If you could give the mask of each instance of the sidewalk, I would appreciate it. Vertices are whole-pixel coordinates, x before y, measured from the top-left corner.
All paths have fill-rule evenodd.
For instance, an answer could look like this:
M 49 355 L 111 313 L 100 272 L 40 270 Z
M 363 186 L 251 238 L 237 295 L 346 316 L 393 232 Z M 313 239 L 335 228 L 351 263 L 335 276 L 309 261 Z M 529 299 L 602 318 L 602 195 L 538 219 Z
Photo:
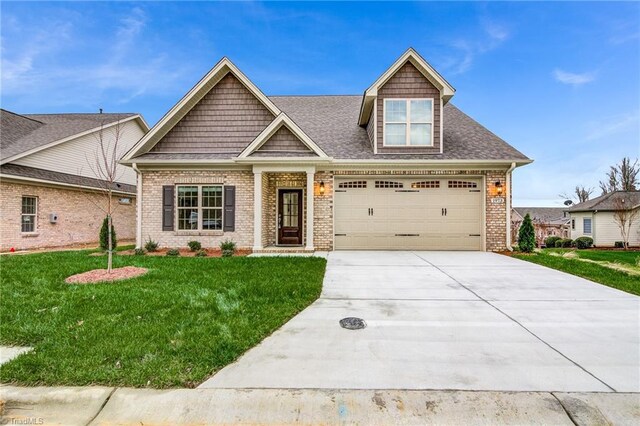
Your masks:
M 485 392 L 481 391 L 325 390 L 245 389 L 186 389 L 160 390 L 96 387 L 29 388 L 9 386 L 0 386 L 0 398 L 3 409 L 1 424 L 127 425 L 246 424 L 355 424 L 372 425 L 395 424 L 454 424 L 477 425 L 501 424 L 606 425 L 635 425 L 640 423 L 640 394 L 618 393 Z

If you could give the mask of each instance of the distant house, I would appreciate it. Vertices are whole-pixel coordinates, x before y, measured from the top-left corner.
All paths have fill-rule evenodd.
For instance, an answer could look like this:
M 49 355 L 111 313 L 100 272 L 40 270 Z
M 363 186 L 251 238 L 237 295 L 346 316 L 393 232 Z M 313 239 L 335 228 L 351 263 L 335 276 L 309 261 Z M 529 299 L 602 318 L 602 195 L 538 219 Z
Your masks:
M 88 194 L 104 190 L 105 183 L 97 179 L 89 164 L 95 157 L 98 146 L 97 136 L 102 128 L 104 138 L 113 138 L 113 128 L 119 123 L 121 134 L 119 150 L 123 153 L 129 149 L 149 130 L 141 115 L 134 114 L 18 114 L 5 110 L 0 110 L 0 251 L 6 251 L 12 248 L 19 250 L 97 242 L 98 232 L 105 214 L 91 200 Z M 120 239 L 131 239 L 135 237 L 136 216 L 136 174 L 132 169 L 119 165 L 120 177 L 114 188 L 114 201 L 119 206 L 114 215 L 114 225 Z
M 636 212 L 640 209 L 640 191 L 615 191 L 573 206 L 567 209 L 571 222 L 571 239 L 586 236 L 593 238 L 595 246 L 604 247 L 613 247 L 616 241 L 622 241 L 621 231 L 615 219 L 616 211 L 623 209 Z M 640 246 L 640 212 L 631 228 L 629 242 L 630 246 Z
M 512 241 L 516 242 L 519 229 L 526 214 L 529 214 L 534 225 L 537 245 L 541 246 L 546 238 L 550 236 L 557 236 L 563 238 L 569 238 L 570 232 L 569 223 L 570 225 L 570 219 L 564 208 L 530 207 L 513 207 L 511 216 L 512 224 Z

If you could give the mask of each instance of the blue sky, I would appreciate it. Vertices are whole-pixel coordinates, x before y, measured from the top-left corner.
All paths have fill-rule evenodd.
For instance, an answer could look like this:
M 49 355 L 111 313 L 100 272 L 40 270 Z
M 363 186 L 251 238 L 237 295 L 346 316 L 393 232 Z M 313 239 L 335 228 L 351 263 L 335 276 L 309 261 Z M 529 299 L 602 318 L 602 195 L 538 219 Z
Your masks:
M 562 205 L 558 194 L 581 184 L 595 187 L 610 165 L 627 156 L 640 156 L 640 3 L 505 3 L 430 3 L 177 3 L 169 2 L 1 3 L 1 107 L 21 113 L 112 111 L 141 112 L 151 126 L 223 56 L 227 56 L 267 94 L 361 94 L 409 45 L 415 47 L 458 91 L 451 102 L 536 161 L 514 173 L 514 200 L 516 205 Z

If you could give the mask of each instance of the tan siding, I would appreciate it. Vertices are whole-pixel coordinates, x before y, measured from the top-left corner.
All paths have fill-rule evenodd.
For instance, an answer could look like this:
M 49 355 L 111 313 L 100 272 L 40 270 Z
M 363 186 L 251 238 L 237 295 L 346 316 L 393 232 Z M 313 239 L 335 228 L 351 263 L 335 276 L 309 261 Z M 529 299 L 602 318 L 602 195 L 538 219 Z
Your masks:
M 571 230 L 570 238 L 575 239 L 582 236 L 594 237 L 593 232 L 594 228 L 593 217 L 592 213 L 584 212 L 586 213 L 571 213 L 571 219 L 575 221 L 575 229 Z M 592 218 L 592 233 L 588 234 L 585 234 L 583 228 L 583 218 Z
M 205 153 L 224 153 L 239 154 L 274 119 L 273 115 L 233 74 L 229 73 L 185 115 L 175 127 L 168 132 L 150 152 Z
M 375 115 L 372 113 L 366 128 L 370 143 L 371 143 L 373 149 L 375 142 L 375 131 L 374 133 L 375 127 Z
M 98 178 L 91 168 L 94 164 L 97 150 L 97 141 L 98 131 L 94 133 L 77 138 L 32 154 L 12 162 L 12 163 L 36 168 L 77 175 L 93 178 Z M 136 120 L 132 120 L 124 123 L 121 127 L 121 135 L 118 148 L 119 157 L 123 156 L 145 133 Z M 119 165 L 118 170 L 119 182 L 136 185 L 136 174 L 130 167 Z M 114 137 L 114 127 L 104 129 L 104 137 L 107 142 L 112 141 Z
M 378 153 L 440 153 L 440 124 L 441 120 L 440 101 L 440 91 L 409 62 L 406 62 L 378 91 L 378 98 L 376 102 L 377 114 L 377 143 Z M 383 111 L 385 98 L 432 98 L 434 111 L 433 136 L 434 147 L 423 148 L 409 147 L 384 147 L 384 116 Z
M 286 127 L 283 126 L 273 134 L 254 154 L 258 153 L 265 154 L 293 153 L 308 154 L 313 152 L 302 142 Z
M 614 212 L 599 212 L 594 215 L 595 219 L 594 228 L 595 226 L 595 235 L 594 244 L 601 247 L 610 247 L 614 246 L 615 242 L 623 240 L 620 230 L 614 219 Z M 631 232 L 629 238 L 629 244 L 632 246 L 640 246 L 640 221 L 637 219 L 632 225 Z

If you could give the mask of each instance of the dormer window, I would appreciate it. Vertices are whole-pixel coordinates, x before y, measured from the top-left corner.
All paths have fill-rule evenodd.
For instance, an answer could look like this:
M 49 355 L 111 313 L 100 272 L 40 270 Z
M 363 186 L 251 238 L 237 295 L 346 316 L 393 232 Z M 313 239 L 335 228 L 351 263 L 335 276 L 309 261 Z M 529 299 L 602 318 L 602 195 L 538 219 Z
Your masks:
M 392 99 L 386 98 L 384 102 L 384 146 L 417 146 L 421 147 L 428 146 L 433 146 L 433 99 Z

